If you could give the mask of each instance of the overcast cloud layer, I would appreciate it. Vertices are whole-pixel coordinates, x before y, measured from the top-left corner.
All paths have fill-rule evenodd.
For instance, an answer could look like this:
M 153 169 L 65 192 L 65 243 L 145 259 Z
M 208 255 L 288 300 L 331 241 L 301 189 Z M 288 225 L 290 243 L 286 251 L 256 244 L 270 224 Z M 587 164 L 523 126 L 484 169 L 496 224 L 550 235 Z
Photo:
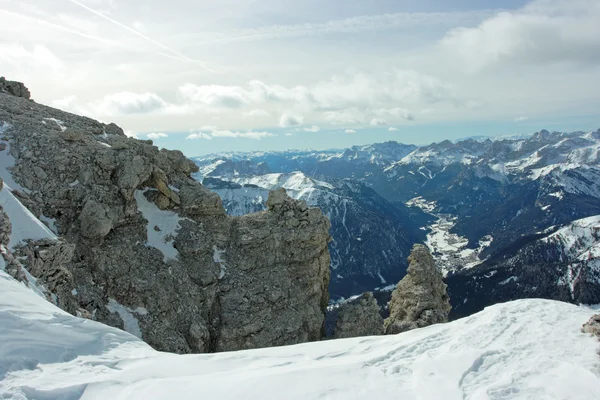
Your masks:
M 214 150 L 257 148 L 297 147 L 308 139 L 323 148 L 392 138 L 412 143 L 406 133 L 425 132 L 417 141 L 442 140 L 445 126 L 453 126 L 453 133 L 474 134 L 472 124 L 497 124 L 499 134 L 507 130 L 542 129 L 535 123 L 566 124 L 575 120 L 600 126 L 600 0 L 462 1 L 454 6 L 443 0 L 422 1 L 417 7 L 410 1 L 300 0 L 292 3 L 272 0 L 167 1 L 147 0 L 0 0 L 0 75 L 26 82 L 38 102 L 122 125 L 131 134 L 198 153 Z

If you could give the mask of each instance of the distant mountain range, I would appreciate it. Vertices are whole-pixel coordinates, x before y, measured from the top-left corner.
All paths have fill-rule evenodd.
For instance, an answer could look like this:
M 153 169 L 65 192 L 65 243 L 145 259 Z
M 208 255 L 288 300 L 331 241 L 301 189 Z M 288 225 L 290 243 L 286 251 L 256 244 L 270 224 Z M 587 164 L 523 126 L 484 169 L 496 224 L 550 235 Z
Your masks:
M 493 302 L 525 297 L 544 297 L 576 302 L 600 302 L 598 287 L 598 242 L 590 239 L 599 236 L 597 220 L 588 218 L 600 215 L 600 131 L 566 133 L 543 130 L 527 137 L 461 140 L 455 143 L 447 141 L 419 147 L 392 142 L 387 142 L 341 150 L 238 153 L 197 157 L 193 159 L 201 169 L 197 177 L 221 196 L 229 213 L 239 215 L 263 209 L 267 191 L 282 185 L 294 197 L 306 200 L 310 205 L 319 205 L 332 221 L 332 281 L 330 290 L 333 300 L 396 283 L 403 275 L 407 264 L 405 259 L 413 242 L 424 242 L 430 247 L 440 268 L 447 274 L 455 315 L 470 314 Z M 565 241 L 579 244 L 565 248 Z

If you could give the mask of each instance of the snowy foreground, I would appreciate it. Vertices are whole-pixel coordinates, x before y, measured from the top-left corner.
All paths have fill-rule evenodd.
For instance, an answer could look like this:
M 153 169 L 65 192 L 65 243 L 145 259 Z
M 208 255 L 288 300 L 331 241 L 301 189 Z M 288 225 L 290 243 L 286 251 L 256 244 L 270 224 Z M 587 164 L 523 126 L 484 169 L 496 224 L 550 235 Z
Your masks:
M 157 352 L 132 335 L 92 321 L 76 318 L 62 311 L 0 271 L 0 398 L 61 399 L 304 399 L 359 399 L 372 398 L 425 399 L 598 399 L 600 391 L 600 357 L 597 352 L 600 342 L 580 332 L 580 326 L 595 312 L 590 308 L 543 300 L 521 300 L 491 307 L 471 317 L 394 336 L 356 338 L 258 350 L 206 355 L 176 355 Z

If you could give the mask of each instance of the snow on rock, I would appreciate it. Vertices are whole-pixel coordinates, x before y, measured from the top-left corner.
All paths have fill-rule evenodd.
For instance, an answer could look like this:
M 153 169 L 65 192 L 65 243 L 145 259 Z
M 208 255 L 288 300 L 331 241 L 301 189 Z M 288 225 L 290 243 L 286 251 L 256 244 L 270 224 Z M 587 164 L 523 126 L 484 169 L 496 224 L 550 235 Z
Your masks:
M 165 262 L 178 257 L 179 253 L 173 245 L 181 219 L 176 212 L 159 209 L 155 204 L 150 202 L 143 194 L 149 189 L 144 190 L 136 190 L 135 197 L 139 210 L 148 222 L 147 227 L 147 241 L 146 245 L 158 249 L 163 253 Z
M 12 232 L 10 236 L 9 248 L 12 250 L 18 245 L 22 243 L 26 240 L 56 239 L 55 234 L 26 208 L 19 201 L 12 193 L 6 185 L 0 191 L 0 203 L 11 221 L 12 227 Z
M 218 279 L 222 279 L 225 277 L 226 271 L 225 261 L 223 258 L 223 254 L 226 250 L 219 250 L 216 245 L 213 245 L 213 260 L 214 262 L 219 264 L 220 268 L 220 272 L 219 277 Z
M 572 295 L 574 294 L 575 284 L 580 278 L 583 270 L 587 270 L 586 279 L 594 279 L 594 277 L 600 277 L 600 216 L 594 216 L 577 220 L 544 238 L 540 239 L 542 242 L 558 244 L 564 255 L 564 262 L 569 265 L 564 276 L 560 278 L 559 283 L 568 286 Z
M 63 132 L 67 129 L 63 121 L 55 118 L 43 118 L 43 121 L 41 122 L 47 121 L 51 121 L 55 123 Z
M 141 339 L 142 337 L 142 333 L 139 326 L 138 319 L 134 316 L 134 312 L 140 315 L 147 315 L 148 311 L 143 307 L 139 307 L 134 310 L 124 306 L 113 299 L 109 297 L 109 301 L 106 307 L 110 312 L 115 312 L 119 315 L 123 322 L 123 326 L 125 331 Z
M 24 188 L 16 182 L 14 180 L 11 171 L 15 164 L 15 159 L 10 153 L 11 146 L 9 142 L 5 141 L 0 138 L 0 145 L 4 145 L 4 150 L 0 150 L 0 177 L 4 182 L 4 186 L 8 186 L 12 190 L 18 190 L 28 192 L 28 190 Z M 10 125 L 6 123 L 2 123 L 0 126 L 0 135 L 2 135 L 6 130 L 10 128 Z
M 31 293 L 27 288 L 0 271 L 0 343 L 0 397 L 17 399 L 34 398 L 62 398 L 193 399 L 197 398 L 240 399 L 362 399 L 371 397 L 413 399 L 537 399 L 548 398 L 585 400 L 596 399 L 600 386 L 598 369 L 597 340 L 579 330 L 594 313 L 593 309 L 549 300 L 527 299 L 496 305 L 470 317 L 397 335 L 353 338 L 247 351 L 200 355 L 179 355 L 157 352 L 140 340 L 120 330 L 71 316 Z

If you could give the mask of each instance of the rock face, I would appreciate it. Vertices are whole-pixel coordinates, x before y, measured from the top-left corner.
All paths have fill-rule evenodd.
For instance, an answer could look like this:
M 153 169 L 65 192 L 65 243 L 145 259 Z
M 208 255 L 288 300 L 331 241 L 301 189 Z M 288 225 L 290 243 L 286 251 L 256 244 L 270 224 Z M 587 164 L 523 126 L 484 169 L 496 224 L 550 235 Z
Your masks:
M 384 321 L 384 329 L 386 334 L 394 334 L 438 323 L 447 322 L 451 308 L 448 295 L 446 291 L 447 285 L 443 282 L 441 273 L 437 269 L 429 251 L 424 245 L 416 244 L 413 248 L 411 254 L 408 259 L 409 263 L 407 274 L 399 283 L 392 295 L 389 305 L 390 316 Z
M 589 321 L 582 326 L 582 332 L 584 333 L 588 333 L 596 337 L 600 340 L 600 314 L 595 314 L 597 315 L 592 316 Z
M 20 250 L 24 266 L 57 296 L 59 305 L 68 311 L 119 327 L 139 336 L 158 350 L 182 353 L 224 351 L 291 344 L 320 339 L 328 300 L 329 266 L 329 220 L 317 209 L 307 207 L 306 202 L 290 199 L 283 190 L 269 194 L 268 210 L 240 217 L 227 216 L 218 196 L 190 177 L 198 168 L 179 151 L 160 150 L 149 142 L 126 137 L 121 128 L 36 104 L 19 97 L 0 93 L 0 128 L 4 123 L 5 148 L 0 157 L 11 156 L 16 160 L 11 175 L 19 185 L 19 200 L 36 216 L 44 216 L 54 222 L 61 241 L 50 247 L 50 243 L 30 243 Z
M 23 83 L 14 81 L 7 81 L 4 77 L 0 77 L 0 92 L 7 93 L 14 96 L 21 97 L 26 99 L 30 99 L 30 93 Z
M 383 319 L 380 314 L 378 305 L 371 292 L 366 292 L 357 299 L 342 305 L 338 313 L 333 338 L 344 338 L 379 335 L 383 335 Z

